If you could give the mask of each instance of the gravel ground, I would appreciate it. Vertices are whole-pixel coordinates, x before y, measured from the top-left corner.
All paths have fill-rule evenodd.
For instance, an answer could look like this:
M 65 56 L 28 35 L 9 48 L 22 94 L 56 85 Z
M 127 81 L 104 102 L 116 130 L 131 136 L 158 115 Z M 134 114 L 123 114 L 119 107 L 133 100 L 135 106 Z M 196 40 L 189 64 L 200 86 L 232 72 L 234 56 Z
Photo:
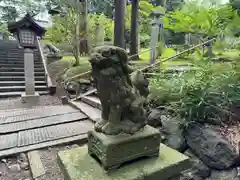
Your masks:
M 20 153 L 22 154 L 16 156 L 4 158 L 0 160 L 0 180 L 33 180 L 29 164 L 26 153 Z M 58 165 L 57 160 L 57 153 L 62 150 L 67 150 L 67 149 L 79 147 L 77 144 L 72 144 L 74 145 L 59 146 L 38 150 L 43 166 L 46 171 L 45 175 L 39 177 L 34 180 L 64 180 L 64 178 Z
M 20 97 L 16 98 L 14 98 L 0 99 L 0 110 L 12 109 L 23 108 L 29 108 L 34 107 L 31 105 L 22 103 Z M 45 95 L 41 96 L 40 97 L 39 102 L 34 105 L 35 106 L 45 106 L 58 105 L 62 105 L 61 99 L 55 96 Z
M 0 180 L 32 180 L 28 162 L 27 163 L 27 158 L 26 160 L 22 160 L 19 154 L 19 156 L 4 158 L 5 159 L 1 159 L 0 166 Z M 25 157 L 26 157 L 26 155 L 22 153 Z
M 35 180 L 64 180 L 64 178 L 59 167 L 57 163 L 57 153 L 62 150 L 65 150 L 71 148 L 79 147 L 78 145 L 74 144 L 75 145 L 61 146 L 55 147 L 41 150 L 39 151 L 43 165 L 46 170 L 46 174 L 40 177 Z

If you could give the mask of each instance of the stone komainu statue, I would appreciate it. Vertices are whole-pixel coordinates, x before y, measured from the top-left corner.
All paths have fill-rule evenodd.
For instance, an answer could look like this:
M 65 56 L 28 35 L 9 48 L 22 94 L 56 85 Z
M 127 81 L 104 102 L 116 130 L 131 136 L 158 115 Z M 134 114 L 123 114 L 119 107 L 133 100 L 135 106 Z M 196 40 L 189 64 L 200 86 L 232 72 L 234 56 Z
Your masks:
M 90 61 L 92 66 L 92 75 L 95 81 L 99 96 L 102 106 L 102 117 L 100 121 L 95 124 L 95 130 L 110 135 L 117 135 L 121 133 L 133 134 L 142 128 L 146 125 L 147 115 L 145 107 L 146 100 L 149 93 L 148 86 L 148 82 L 140 71 L 133 72 L 128 65 L 128 61 L 127 52 L 123 49 L 113 46 L 101 46 L 95 48 L 92 53 Z

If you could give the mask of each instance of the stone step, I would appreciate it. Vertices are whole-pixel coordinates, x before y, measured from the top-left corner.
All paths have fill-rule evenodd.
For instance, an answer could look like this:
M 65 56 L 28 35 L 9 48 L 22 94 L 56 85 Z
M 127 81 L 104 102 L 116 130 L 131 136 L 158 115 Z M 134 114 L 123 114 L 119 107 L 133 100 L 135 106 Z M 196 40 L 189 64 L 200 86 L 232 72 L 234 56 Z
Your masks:
M 17 51 L 4 51 L 0 54 L 6 55 L 7 53 L 7 55 L 11 54 L 15 55 L 13 54 L 24 54 L 24 51 L 19 50 Z M 39 52 L 35 52 L 32 54 L 36 55 L 40 55 L 40 53 Z
M 18 64 L 8 64 L 4 63 L 6 64 L 1 64 L 0 66 L 6 68 L 4 67 L 8 68 L 8 67 L 12 68 L 16 67 L 20 68 L 24 68 L 24 63 Z M 37 68 L 43 68 L 43 64 L 39 64 L 41 63 L 37 64 L 34 64 L 34 67 Z
M 0 81 L 25 81 L 25 77 L 23 76 L 0 76 Z M 35 76 L 35 81 L 45 81 L 45 76 Z
M 21 121 L 13 123 L 3 124 L 0 125 L 0 134 L 3 134 L 17 132 L 25 130 L 33 129 L 43 127 L 54 125 L 67 123 L 77 121 L 86 120 L 87 118 L 88 117 L 80 112 L 75 112 L 73 113 L 59 114 L 57 115 L 45 117 L 40 117 L 32 119 Z M 20 116 L 19 116 L 20 118 L 22 117 Z
M 3 54 L 7 54 L 14 53 L 12 54 L 17 53 L 24 53 L 23 49 L 22 51 L 18 49 L 5 49 L 0 47 L 0 52 L 3 52 Z
M 5 52 L 1 53 L 1 56 L 5 56 L 6 55 L 10 57 L 13 56 L 18 55 L 22 55 L 23 57 L 24 53 L 23 51 L 19 51 L 17 52 Z M 37 56 L 39 56 L 40 58 L 40 54 L 39 53 L 35 53 L 32 55 Z
M 16 53 L 14 54 L 10 53 L 8 54 L 0 54 L 0 58 L 2 59 L 3 58 L 10 58 L 10 59 L 22 57 L 23 59 L 24 55 L 21 53 Z
M 4 124 L 20 122 L 21 121 L 28 120 L 36 118 L 53 116 L 55 115 L 59 115 L 67 113 L 73 113 L 78 112 L 80 111 L 68 105 L 55 105 L 53 106 L 36 106 L 29 108 L 20 108 L 14 109 L 0 110 L 0 115 L 1 119 L 0 124 Z
M 24 72 L 24 68 L 22 67 L 23 68 L 17 67 L 0 67 L 0 72 Z M 45 70 L 42 66 L 42 68 L 34 68 L 34 71 L 37 72 L 45 72 Z
M 25 86 L 1 86 L 0 88 L 0 92 L 16 92 L 21 91 L 19 92 L 24 91 L 25 91 Z M 35 86 L 35 91 L 45 91 L 47 88 L 47 86 Z
M 7 58 L 12 59 L 22 57 L 23 59 L 24 55 L 25 54 L 20 53 L 18 54 L 0 54 L 0 58 L 2 59 L 3 58 Z M 41 59 L 40 58 L 40 56 L 39 55 L 35 55 L 35 53 L 33 57 Z
M 21 58 L 19 57 L 23 58 L 24 56 L 24 54 L 20 53 L 18 54 L 0 54 L 0 58 L 2 59 L 3 58 L 8 58 L 10 59 Z M 34 55 L 34 58 L 39 58 L 40 60 L 40 56 L 38 55 Z
M 69 104 L 73 107 L 80 110 L 82 112 L 91 119 L 94 123 L 98 121 L 100 118 L 101 120 L 101 110 L 98 109 L 93 107 L 93 106 L 87 104 L 78 100 L 74 101 L 70 101 Z
M 0 57 L 0 63 L 9 63 L 9 62 L 13 63 L 24 62 L 24 59 L 22 58 L 17 58 L 11 59 L 7 58 L 3 58 L 1 59 Z M 40 59 L 35 59 L 34 62 L 42 62 L 42 60 Z
M 0 72 L 0 76 L 3 76 L 1 77 L 6 76 L 24 76 L 24 72 Z M 35 76 L 45 76 L 45 72 L 34 72 Z
M 0 54 L 0 59 L 14 59 L 23 58 L 24 56 L 24 55 L 20 53 L 18 54 Z
M 23 91 L 20 91 L 16 92 L 0 92 L 0 98 L 4 98 L 15 97 L 19 97 L 25 92 Z M 37 93 L 41 95 L 45 95 L 49 94 L 49 91 L 36 91 Z
M 18 57 L 20 56 L 14 58 L 4 57 L 0 58 L 0 62 L 2 63 L 7 62 L 15 62 L 24 61 L 24 57 Z M 42 60 L 39 58 L 34 58 L 34 62 L 38 62 Z
M 81 101 L 82 101 L 89 105 L 95 107 L 93 108 L 97 108 L 101 110 L 102 109 L 100 99 L 96 97 L 92 96 L 83 96 L 81 97 Z
M 14 62 L 10 61 L 2 62 L 0 60 L 1 67 L 4 67 L 1 65 L 8 65 L 12 66 L 17 65 L 15 66 L 23 65 L 24 67 L 24 61 L 16 61 Z M 36 62 L 34 62 L 34 66 L 35 65 L 39 66 L 44 64 L 40 61 Z
M 5 86 L 11 86 L 9 85 L 14 86 L 25 86 L 25 81 L 0 81 L 0 87 Z M 35 84 L 37 86 L 46 86 L 46 82 L 44 81 L 36 81 Z

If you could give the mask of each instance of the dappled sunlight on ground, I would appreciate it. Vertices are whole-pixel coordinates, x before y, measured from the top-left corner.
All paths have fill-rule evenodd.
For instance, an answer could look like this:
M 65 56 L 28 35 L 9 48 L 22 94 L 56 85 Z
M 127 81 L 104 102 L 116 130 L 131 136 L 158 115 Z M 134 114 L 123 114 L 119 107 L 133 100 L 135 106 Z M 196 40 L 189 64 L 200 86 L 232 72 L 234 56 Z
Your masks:
M 236 148 L 236 151 L 239 155 L 240 151 L 240 122 L 239 122 L 235 125 L 229 126 L 225 126 L 221 127 L 221 133 L 230 143 L 231 144 Z

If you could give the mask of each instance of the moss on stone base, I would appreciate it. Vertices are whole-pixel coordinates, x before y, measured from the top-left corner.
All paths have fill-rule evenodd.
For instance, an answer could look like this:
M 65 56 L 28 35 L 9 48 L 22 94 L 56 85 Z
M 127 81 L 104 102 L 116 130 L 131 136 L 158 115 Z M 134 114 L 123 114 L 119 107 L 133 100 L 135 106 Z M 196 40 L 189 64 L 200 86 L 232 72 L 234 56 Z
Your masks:
M 165 180 L 169 178 L 173 177 L 177 175 L 182 171 L 188 169 L 190 165 L 188 157 L 162 144 L 161 143 L 159 157 L 147 158 L 132 162 L 125 165 L 116 170 L 107 173 L 104 168 L 100 166 L 98 162 L 89 155 L 88 152 L 87 146 L 59 152 L 58 156 L 59 160 L 59 164 L 64 175 L 66 180 Z

